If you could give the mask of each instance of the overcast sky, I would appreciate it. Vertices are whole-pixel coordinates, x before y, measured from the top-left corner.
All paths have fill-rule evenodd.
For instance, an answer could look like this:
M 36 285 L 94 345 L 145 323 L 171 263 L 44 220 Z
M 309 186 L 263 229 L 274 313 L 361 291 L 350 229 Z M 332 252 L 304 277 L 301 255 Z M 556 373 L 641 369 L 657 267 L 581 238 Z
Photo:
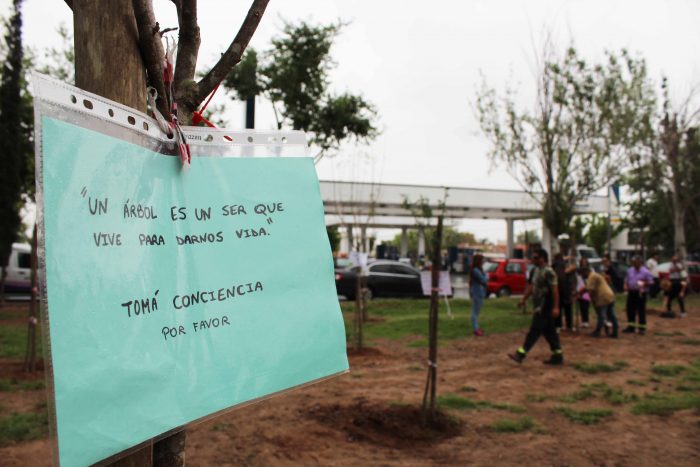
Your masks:
M 293 21 L 301 19 L 322 23 L 340 20 L 349 22 L 331 53 L 338 65 L 332 76 L 334 90 L 359 93 L 377 106 L 382 134 L 370 147 L 348 148 L 338 157 L 323 160 L 318 166 L 319 178 L 417 184 L 518 189 L 517 183 L 501 167 L 492 168 L 486 156 L 488 144 L 479 133 L 472 105 L 482 74 L 490 85 L 502 90 L 507 83 L 517 84 L 524 107 L 532 102 L 535 52 L 541 43 L 543 29 L 551 30 L 561 49 L 573 40 L 583 56 L 590 60 L 601 59 L 604 50 L 626 48 L 647 58 L 651 77 L 658 82 L 663 74 L 668 76 L 675 95 L 681 97 L 700 80 L 700 2 L 693 0 L 619 0 L 467 0 L 419 2 L 391 0 L 272 0 L 251 45 L 259 50 L 265 49 L 282 24 L 282 19 Z M 207 69 L 233 38 L 248 8 L 250 1 L 199 1 L 199 21 L 202 37 L 199 66 Z M 39 49 L 56 44 L 58 37 L 54 31 L 62 21 L 72 27 L 72 14 L 62 0 L 26 0 L 24 7 L 24 43 Z M 479 237 L 505 238 L 503 221 L 469 221 L 462 227 L 476 232 Z M 155 0 L 156 15 L 162 27 L 176 26 L 174 7 L 168 0 Z M 258 104 L 257 128 L 273 128 L 274 121 L 269 103 L 263 101 Z M 242 126 L 242 106 L 229 105 L 228 126 Z M 3 12 L 8 12 L 10 1 L 2 0 Z M 228 101 L 222 93 L 219 102 Z

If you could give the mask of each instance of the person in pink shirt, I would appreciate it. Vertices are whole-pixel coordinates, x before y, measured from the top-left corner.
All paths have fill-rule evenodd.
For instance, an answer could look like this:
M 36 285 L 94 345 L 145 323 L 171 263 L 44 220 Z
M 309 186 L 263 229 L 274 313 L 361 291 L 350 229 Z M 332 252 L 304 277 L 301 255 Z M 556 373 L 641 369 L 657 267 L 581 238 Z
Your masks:
M 635 329 L 640 335 L 644 335 L 647 327 L 646 318 L 646 299 L 648 290 L 653 284 L 653 277 L 647 268 L 641 265 L 641 260 L 639 256 L 635 256 L 632 260 L 632 266 L 628 269 L 624 285 L 624 289 L 627 293 L 627 303 L 626 303 L 628 322 L 627 328 L 622 332 L 627 333 L 634 333 Z

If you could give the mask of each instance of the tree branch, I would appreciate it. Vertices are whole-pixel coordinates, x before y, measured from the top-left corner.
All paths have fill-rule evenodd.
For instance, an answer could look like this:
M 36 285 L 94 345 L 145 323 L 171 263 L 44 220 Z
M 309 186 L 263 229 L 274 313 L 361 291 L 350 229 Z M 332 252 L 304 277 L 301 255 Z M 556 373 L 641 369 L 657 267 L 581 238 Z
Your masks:
M 178 43 L 175 72 L 174 77 L 174 85 L 175 95 L 178 100 L 186 91 L 188 84 L 192 83 L 194 79 L 198 54 L 201 40 L 200 35 L 200 30 L 197 19 L 197 0 L 181 0 L 176 3 L 178 11 L 179 32 L 178 37 Z M 193 104 L 194 108 L 199 102 Z
M 171 28 L 166 28 L 162 30 L 159 31 L 159 35 L 162 37 L 166 33 L 175 31 L 179 29 L 178 27 L 169 27 Z
M 132 0 L 133 7 L 139 35 L 139 44 L 144 63 L 146 67 L 149 84 L 156 89 L 158 96 L 156 103 L 159 110 L 168 121 L 170 118 L 170 110 L 167 105 L 166 94 L 163 78 L 163 60 L 165 55 L 161 40 L 161 36 L 159 32 L 159 27 L 156 21 L 150 0 Z
M 179 18 L 182 7 L 182 0 L 171 0 L 172 2 L 176 7 L 177 12 L 178 14 L 178 18 Z
M 242 56 L 266 9 L 269 0 L 254 0 L 240 29 L 231 44 L 214 67 L 199 81 L 196 99 L 200 102 L 223 80 L 234 66 L 240 61 Z

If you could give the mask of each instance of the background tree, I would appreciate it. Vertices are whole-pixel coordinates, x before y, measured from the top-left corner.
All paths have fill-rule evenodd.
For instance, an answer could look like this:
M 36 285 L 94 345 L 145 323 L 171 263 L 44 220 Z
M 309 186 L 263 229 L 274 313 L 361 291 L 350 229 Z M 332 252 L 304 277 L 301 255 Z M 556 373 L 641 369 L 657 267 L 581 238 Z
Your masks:
M 447 197 L 450 195 L 445 187 L 443 199 L 432 206 L 427 198 L 422 197 L 413 202 L 405 196 L 402 204 L 404 208 L 412 213 L 418 227 L 425 228 L 435 222 L 436 226 L 430 242 L 429 253 L 431 261 L 431 285 L 430 304 L 428 318 L 428 369 L 422 403 L 422 425 L 435 423 L 437 419 L 437 407 L 436 402 L 437 386 L 438 330 L 439 295 L 438 290 L 442 256 L 443 224 Z
M 554 238 L 568 232 L 575 205 L 607 185 L 619 174 L 620 167 L 627 158 L 638 158 L 652 134 L 652 120 L 655 102 L 646 74 L 646 65 L 643 59 L 634 58 L 624 50 L 618 54 L 606 53 L 607 62 L 590 66 L 571 46 L 562 57 L 557 57 L 550 46 L 545 46 L 539 69 L 535 106 L 530 110 L 520 110 L 516 103 L 516 93 L 509 89 L 500 100 L 495 91 L 484 83 L 477 95 L 476 107 L 481 129 L 492 145 L 489 155 L 494 162 L 504 164 L 521 186 L 542 205 L 543 222 Z
M 521 232 L 516 235 L 516 243 L 520 244 L 524 244 L 541 243 L 541 238 L 539 232 L 536 230 L 528 230 Z
M 658 139 L 661 153 L 665 163 L 660 165 L 661 180 L 669 186 L 673 212 L 674 252 L 684 259 L 687 257 L 686 228 L 686 221 L 688 213 L 698 200 L 698 187 L 695 183 L 697 179 L 698 165 L 700 161 L 700 140 L 697 127 L 693 125 L 700 110 L 691 113 L 685 104 L 680 110 L 674 111 L 671 106 L 668 90 L 667 81 L 664 80 L 662 89 L 664 94 L 663 114 L 661 119 Z
M 332 252 L 337 252 L 339 249 L 341 240 L 341 236 L 339 231 L 338 226 L 327 226 L 326 228 L 330 243 Z
M 580 243 L 584 243 L 593 248 L 601 255 L 607 252 L 608 230 L 608 219 L 607 215 L 594 215 L 590 216 L 586 216 L 582 218 L 584 226 Z M 619 234 L 622 230 L 621 225 L 610 226 L 610 237 L 613 238 Z
M 224 84 L 238 99 L 246 100 L 258 95 L 264 95 L 272 104 L 278 128 L 290 128 L 307 132 L 310 137 L 310 143 L 319 150 L 318 157 L 338 150 L 343 142 L 368 143 L 379 134 L 375 122 L 377 115 L 373 105 L 366 101 L 362 96 L 349 93 L 334 94 L 329 90 L 330 82 L 329 73 L 336 65 L 331 56 L 331 46 L 345 24 L 315 25 L 303 21 L 297 25 L 285 21 L 281 34 L 273 39 L 270 48 L 260 54 L 251 49 L 244 56 L 241 65 L 230 72 Z
M 476 236 L 470 232 L 461 232 L 452 227 L 446 226 L 443 229 L 443 235 L 442 248 L 444 249 L 457 246 L 461 244 L 477 244 Z M 408 230 L 407 234 L 408 246 L 408 254 L 417 257 L 418 247 L 418 232 L 415 230 Z M 432 245 L 435 228 L 431 227 L 424 227 L 425 239 L 426 245 Z M 400 249 L 402 240 L 402 234 L 398 233 L 388 244 Z
M 674 109 L 670 98 L 667 80 L 663 79 L 662 86 L 663 104 L 648 152 L 634 163 L 626 178 L 632 196 L 628 204 L 629 212 L 625 224 L 639 233 L 642 246 L 653 248 L 661 245 L 668 254 L 678 253 L 682 258 L 687 256 L 688 247 L 693 251 L 700 251 L 700 241 L 698 217 L 700 198 L 700 137 L 698 131 L 698 119 L 700 108 L 690 109 L 694 101 L 692 93 L 682 105 Z
M 75 56 L 73 44 L 74 39 L 70 30 L 66 25 L 61 23 L 56 30 L 60 39 L 59 45 L 51 47 L 44 51 L 42 59 L 42 64 L 38 67 L 38 71 L 51 76 L 64 82 L 72 85 L 75 81 Z
M 22 90 L 26 87 L 23 72 L 24 58 L 21 31 L 22 33 L 21 0 L 14 0 L 11 17 L 5 23 L 5 58 L 0 79 L 0 138 L 3 142 L 2 161 L 2 170 L 0 170 L 0 268 L 0 305 L 4 299 L 4 286 L 7 272 L 6 270 L 12 249 L 12 243 L 16 240 L 21 224 L 20 211 L 22 207 L 22 195 L 28 188 L 28 180 L 29 161 L 32 153 L 31 138 L 33 116 L 28 94 Z

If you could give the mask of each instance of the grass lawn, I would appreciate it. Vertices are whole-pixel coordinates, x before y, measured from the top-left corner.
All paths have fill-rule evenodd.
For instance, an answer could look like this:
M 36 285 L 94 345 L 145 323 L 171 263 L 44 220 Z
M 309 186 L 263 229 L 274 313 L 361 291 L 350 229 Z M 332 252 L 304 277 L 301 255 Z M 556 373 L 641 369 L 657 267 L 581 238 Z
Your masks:
M 0 321 L 0 358 L 7 358 L 24 359 L 26 350 L 28 329 L 26 324 L 8 324 Z M 42 355 L 42 345 L 41 330 L 39 326 L 37 330 L 37 354 L 40 359 Z
M 399 339 L 414 337 L 419 338 L 410 343 L 411 346 L 426 346 L 429 305 L 429 299 L 377 299 L 369 302 L 368 307 L 369 322 L 365 323 L 364 332 L 365 338 L 370 340 L 378 338 Z M 517 298 L 493 298 L 486 300 L 480 315 L 479 323 L 487 334 L 504 333 L 526 328 L 530 322 L 530 314 L 523 314 L 516 306 Z M 470 322 L 471 304 L 470 300 L 455 299 L 449 301 L 454 318 L 448 317 L 444 299 L 440 299 L 439 312 L 438 335 L 439 341 L 448 340 L 472 335 Z M 342 302 L 341 306 L 346 320 L 346 330 L 350 339 L 354 315 L 355 302 Z M 381 320 L 371 321 L 373 317 Z
M 414 347 L 427 346 L 429 299 L 377 299 L 369 301 L 368 308 L 369 322 L 365 323 L 364 335 L 370 344 L 373 339 L 384 338 L 397 340 L 415 337 L 408 345 Z M 527 328 L 531 319 L 531 311 L 524 315 L 516 305 L 519 298 L 490 298 L 485 301 L 479 320 L 480 325 L 487 334 L 499 334 Z M 438 341 L 442 342 L 461 337 L 471 337 L 472 333 L 470 319 L 472 301 L 463 299 L 450 299 L 450 305 L 454 318 L 448 318 L 445 302 L 441 298 L 439 305 Z M 349 342 L 351 337 L 355 305 L 355 301 L 345 301 L 340 303 L 346 322 L 346 331 Z M 621 328 L 626 324 L 625 311 L 626 295 L 618 294 L 616 298 L 616 312 Z M 697 294 L 686 298 L 687 306 L 697 307 L 700 299 Z M 648 302 L 648 308 L 662 308 L 661 297 Z M 595 324 L 595 311 L 591 308 L 589 313 L 591 323 Z M 381 318 L 373 321 L 372 318 Z

